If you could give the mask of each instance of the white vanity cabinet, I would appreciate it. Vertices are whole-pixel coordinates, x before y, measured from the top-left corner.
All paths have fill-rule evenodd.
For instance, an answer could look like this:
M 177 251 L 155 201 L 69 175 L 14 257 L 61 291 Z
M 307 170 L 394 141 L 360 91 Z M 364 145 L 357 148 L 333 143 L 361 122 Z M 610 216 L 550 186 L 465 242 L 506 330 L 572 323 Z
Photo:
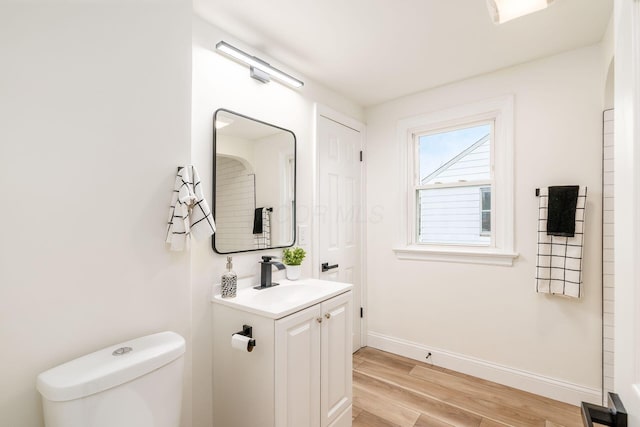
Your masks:
M 275 393 L 276 399 L 275 426 L 280 427 L 338 427 L 351 426 L 352 375 L 352 358 L 351 353 L 352 331 L 351 307 L 352 301 L 351 291 L 276 321 L 275 328 Z
M 213 427 L 350 427 L 352 407 L 352 300 L 351 285 L 315 280 L 307 282 L 324 290 L 324 296 L 314 298 L 284 311 L 280 307 L 289 294 L 284 283 L 271 295 L 278 296 L 277 303 L 269 303 L 269 307 L 253 302 L 269 300 L 269 290 L 238 292 L 237 299 L 223 300 L 214 296 L 213 313 Z M 231 335 L 241 330 L 243 325 L 251 325 L 256 345 L 251 353 L 230 348 Z M 306 291 L 291 288 L 302 296 Z

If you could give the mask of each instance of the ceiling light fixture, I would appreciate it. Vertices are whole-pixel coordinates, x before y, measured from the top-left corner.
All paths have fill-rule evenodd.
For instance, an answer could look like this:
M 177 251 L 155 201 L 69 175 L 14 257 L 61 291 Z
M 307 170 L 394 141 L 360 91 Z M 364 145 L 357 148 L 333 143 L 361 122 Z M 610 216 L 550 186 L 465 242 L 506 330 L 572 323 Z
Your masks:
M 255 79 L 265 83 L 269 82 L 271 77 L 291 86 L 298 88 L 304 86 L 303 82 L 273 67 L 268 63 L 237 48 L 223 41 L 221 41 L 216 44 L 216 49 L 250 66 L 250 76 Z
M 556 0 L 487 0 L 487 5 L 491 16 L 495 24 L 501 24 L 516 18 L 545 9 Z

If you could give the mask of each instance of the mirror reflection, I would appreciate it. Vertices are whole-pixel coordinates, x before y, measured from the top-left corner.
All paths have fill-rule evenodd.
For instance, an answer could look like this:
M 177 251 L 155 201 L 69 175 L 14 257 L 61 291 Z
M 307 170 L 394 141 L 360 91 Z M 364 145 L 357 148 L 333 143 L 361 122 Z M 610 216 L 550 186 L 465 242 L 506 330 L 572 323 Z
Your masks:
M 294 132 L 224 109 L 218 109 L 214 116 L 214 186 L 213 208 L 216 225 L 216 232 L 213 239 L 213 250 L 222 254 L 292 246 L 295 240 L 295 197 L 296 141 Z

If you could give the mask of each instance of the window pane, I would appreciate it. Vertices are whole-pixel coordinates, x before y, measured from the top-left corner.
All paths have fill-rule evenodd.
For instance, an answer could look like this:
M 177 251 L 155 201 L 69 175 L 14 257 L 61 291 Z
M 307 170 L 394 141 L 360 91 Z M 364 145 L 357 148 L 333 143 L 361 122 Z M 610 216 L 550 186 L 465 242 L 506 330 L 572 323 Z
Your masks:
M 491 137 L 491 123 L 444 132 L 419 136 L 418 140 L 420 185 L 491 179 L 490 159 Z
M 491 212 L 482 212 L 481 214 L 482 222 L 481 227 L 481 232 L 484 233 L 490 233 L 491 229 Z
M 482 199 L 482 205 L 481 209 L 484 211 L 490 211 L 491 209 L 491 192 L 490 187 L 486 187 L 481 189 Z
M 484 222 L 484 216 L 477 215 L 480 210 L 480 186 L 463 186 L 465 187 L 440 188 L 417 190 L 418 218 L 418 230 L 417 243 L 424 243 L 464 244 L 483 245 L 490 245 L 490 236 L 482 235 L 482 222 Z M 487 212 L 489 219 L 490 225 L 490 212 Z

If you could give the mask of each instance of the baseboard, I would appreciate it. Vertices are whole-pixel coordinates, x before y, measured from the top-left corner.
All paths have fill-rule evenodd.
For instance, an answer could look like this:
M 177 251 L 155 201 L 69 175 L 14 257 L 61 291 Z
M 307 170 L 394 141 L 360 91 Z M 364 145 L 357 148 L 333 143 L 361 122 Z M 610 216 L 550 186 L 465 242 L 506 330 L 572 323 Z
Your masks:
M 374 348 L 424 362 L 427 354 L 432 353 L 430 360 L 435 365 L 522 390 L 578 406 L 583 402 L 598 404 L 602 402 L 600 390 L 564 381 L 501 365 L 464 355 L 455 353 L 384 335 L 373 332 L 369 332 L 367 336 L 367 345 Z

